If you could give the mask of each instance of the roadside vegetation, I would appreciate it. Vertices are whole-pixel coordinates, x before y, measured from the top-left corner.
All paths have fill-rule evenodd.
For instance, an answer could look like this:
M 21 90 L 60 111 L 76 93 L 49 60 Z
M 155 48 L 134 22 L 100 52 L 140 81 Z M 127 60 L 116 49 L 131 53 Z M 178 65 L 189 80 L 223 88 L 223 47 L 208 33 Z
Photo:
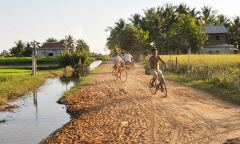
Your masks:
M 2 57 L 4 58 L 0 58 L 0 65 L 1 67 L 6 66 L 31 66 L 32 64 L 32 57 Z M 40 65 L 45 65 L 43 64 L 52 65 L 58 65 L 58 62 L 56 57 L 39 57 L 41 58 L 37 58 L 37 64 Z
M 146 55 L 151 48 L 151 43 L 155 43 L 157 48 L 161 53 L 168 54 L 186 54 L 189 48 L 191 48 L 192 53 L 198 53 L 204 46 L 204 42 L 208 39 L 206 34 L 202 32 L 201 28 L 206 25 L 224 25 L 230 33 L 226 37 L 227 43 L 234 45 L 235 48 L 239 49 L 240 41 L 240 17 L 237 16 L 230 18 L 221 13 L 219 14 L 216 10 L 209 6 L 205 6 L 198 10 L 196 8 L 192 8 L 187 5 L 183 3 L 178 5 L 166 4 L 162 6 L 154 7 L 145 9 L 142 14 L 137 13 L 130 16 L 128 20 L 120 19 L 112 26 L 109 26 L 108 29 L 109 35 L 107 39 L 107 46 L 112 53 L 118 52 L 129 51 L 133 54 L 136 60 L 140 59 L 140 55 Z
M 65 100 L 64 100 L 67 96 L 71 95 L 75 95 L 73 94 L 79 91 L 78 90 L 82 88 L 84 86 L 90 83 L 94 77 L 95 75 L 92 74 L 99 72 L 101 69 L 101 67 L 97 67 L 88 74 L 90 75 L 85 76 L 80 78 L 81 82 L 76 85 L 71 89 L 69 89 L 71 90 L 67 92 L 62 96 L 64 97 L 62 97 L 57 101 L 62 104 L 63 104 Z M 70 69 L 69 71 L 71 71 Z
M 81 39 L 75 40 L 72 36 L 68 35 L 64 39 L 59 41 L 53 38 L 46 39 L 46 42 L 62 42 L 68 47 L 76 50 L 72 50 L 68 53 L 63 53 L 57 57 L 37 57 L 37 67 L 38 71 L 36 76 L 31 76 L 31 68 L 32 62 L 31 53 L 33 49 L 31 43 L 24 43 L 20 41 L 15 42 L 16 46 L 12 47 L 9 52 L 5 51 L 1 54 L 2 58 L 0 58 L 0 111 L 4 110 L 8 110 L 13 107 L 6 103 L 16 99 L 20 97 L 26 93 L 31 91 L 39 87 L 48 78 L 59 76 L 67 75 L 72 76 L 67 73 L 72 73 L 72 72 L 78 76 L 86 75 L 89 71 L 89 65 L 94 59 L 89 50 L 89 46 Z M 96 54 L 96 58 L 103 58 L 105 57 Z M 46 71 L 41 71 L 41 69 L 48 70 Z M 64 71 L 60 68 L 65 68 L 65 71 Z
M 63 53 L 58 56 L 58 60 L 60 64 L 62 67 L 71 66 L 74 70 L 73 75 L 76 76 L 81 76 L 85 75 L 90 71 L 89 66 L 93 60 L 94 59 L 90 56 L 89 52 L 79 51 L 75 51 L 77 52 Z

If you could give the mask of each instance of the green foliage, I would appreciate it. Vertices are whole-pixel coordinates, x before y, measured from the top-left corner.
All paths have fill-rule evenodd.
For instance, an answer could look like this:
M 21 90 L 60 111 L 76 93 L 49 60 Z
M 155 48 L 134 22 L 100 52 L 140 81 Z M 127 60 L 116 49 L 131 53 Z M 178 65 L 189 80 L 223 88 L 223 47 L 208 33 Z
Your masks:
M 10 55 L 10 53 L 8 51 L 4 50 L 0 53 L 0 57 L 9 57 Z
M 83 51 L 78 51 L 74 52 L 66 53 L 62 53 L 58 56 L 58 60 L 61 66 L 70 66 L 74 68 L 77 73 L 78 76 L 78 74 L 82 75 L 86 74 L 89 70 L 89 66 L 93 60 L 93 59 L 90 55 L 90 53 Z
M 192 47 L 193 51 L 196 52 L 203 47 L 203 43 L 207 38 L 205 34 L 201 33 L 200 29 L 202 25 L 198 22 L 197 13 L 194 9 L 192 10 L 184 4 L 180 4 L 179 6 L 175 6 L 170 4 L 164 5 L 166 6 L 155 8 L 151 8 L 144 10 L 144 17 L 138 14 L 134 14 L 130 19 L 130 23 L 127 23 L 121 19 L 119 22 L 115 23 L 115 26 L 109 28 L 110 34 L 107 40 L 107 47 L 112 51 L 117 51 L 117 49 L 132 51 L 134 53 L 139 55 L 146 54 L 145 52 L 149 51 L 149 43 L 154 42 L 159 50 L 166 53 L 172 51 L 186 52 L 189 47 Z
M 0 68 L 0 73 L 27 73 L 31 72 L 31 70 L 23 69 L 4 69 Z
M 191 46 L 192 52 L 196 53 L 203 48 L 203 43 L 207 40 L 207 36 L 201 32 L 200 28 L 204 25 L 224 25 L 228 29 L 230 33 L 227 37 L 229 43 L 235 45 L 236 48 L 239 48 L 240 42 L 240 19 L 237 15 L 232 21 L 227 17 L 222 14 L 218 15 L 216 10 L 211 7 L 207 6 L 202 7 L 199 11 L 194 8 L 192 9 L 184 3 L 177 5 L 168 4 L 155 8 L 149 8 L 143 11 L 143 15 L 137 14 L 132 15 L 129 24 L 122 19 L 116 22 L 114 26 L 107 28 L 110 34 L 107 40 L 107 46 L 112 53 L 119 52 L 126 50 L 130 50 L 134 53 L 142 54 L 149 49 L 149 43 L 154 42 L 161 53 L 186 53 Z M 136 46 L 138 49 L 132 48 Z M 136 31 L 136 29 L 140 31 Z
M 240 89 L 240 55 L 190 55 L 190 60 L 188 56 L 189 55 L 177 55 L 172 57 L 178 57 L 178 66 L 177 73 L 179 74 L 183 74 L 189 76 L 194 79 L 200 80 L 204 80 L 209 82 L 220 88 L 231 88 Z M 172 63 L 168 60 L 169 56 L 161 56 L 167 61 L 169 61 L 169 66 L 172 72 L 176 72 L 176 69 L 175 62 Z M 188 63 L 188 59 L 189 59 L 189 64 Z
M 93 52 L 92 57 L 96 60 L 100 60 L 105 61 L 109 59 L 109 55 L 95 54 Z
M 34 45 L 33 42 L 24 43 L 23 44 L 22 40 L 20 40 L 14 43 L 17 45 L 13 47 L 8 51 L 10 51 L 10 55 L 14 57 L 29 57 L 33 54 L 32 53 Z M 34 46 L 37 47 L 35 48 L 40 47 L 38 46 L 39 42 L 34 41 L 34 43 L 38 44 Z
M 16 46 L 12 47 L 10 50 L 11 55 L 13 56 L 20 57 L 18 56 L 23 56 L 24 51 L 25 47 L 25 44 L 20 40 L 16 42 L 15 43 Z
M 57 42 L 59 41 L 55 38 L 51 37 L 52 38 L 49 38 L 45 41 L 48 42 Z
M 144 47 L 146 44 L 147 39 L 148 41 L 149 35 L 148 37 L 148 32 L 141 30 L 143 29 L 138 29 L 135 27 L 129 24 L 127 25 L 126 25 L 119 35 L 119 47 L 120 47 L 125 51 L 130 51 L 134 53 L 143 53 L 146 49 L 146 47 Z
M 44 82 L 46 78 L 51 77 L 53 77 L 57 75 L 61 75 L 62 74 L 58 71 L 53 71 L 55 72 L 38 73 L 37 76 L 34 77 L 30 76 L 30 73 L 0 73 L 0 105 L 3 104 L 4 104 L 10 100 L 16 99 L 17 98 L 29 91 L 35 89 Z M 16 72 L 20 72 L 18 71 L 14 70 Z
M 80 39 L 76 41 L 77 45 L 76 46 L 76 50 L 79 51 L 85 51 L 90 52 L 89 46 L 87 44 L 83 39 Z
M 3 66 L 12 66 L 27 65 L 31 65 L 32 63 L 32 58 L 30 57 L 10 57 L 6 58 L 0 58 L 0 65 Z M 58 64 L 57 58 L 55 57 L 40 57 L 42 58 L 37 58 L 37 63 L 38 65 L 45 64 Z

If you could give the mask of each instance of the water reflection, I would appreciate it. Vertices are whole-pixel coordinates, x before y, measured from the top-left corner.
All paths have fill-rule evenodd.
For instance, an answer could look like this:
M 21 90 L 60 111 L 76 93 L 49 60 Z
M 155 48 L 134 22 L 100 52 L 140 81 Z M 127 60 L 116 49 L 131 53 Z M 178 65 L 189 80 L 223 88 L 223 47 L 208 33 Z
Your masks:
M 11 144 L 15 143 L 20 144 L 26 144 L 39 143 L 42 139 L 46 137 L 55 130 L 60 127 L 65 123 L 69 121 L 70 117 L 66 112 L 65 106 L 57 103 L 56 102 L 59 98 L 79 81 L 78 79 L 62 77 L 58 78 L 48 79 L 45 84 L 38 88 L 38 89 L 31 92 L 27 94 L 18 100 L 9 104 L 15 104 L 20 106 L 21 108 L 17 109 L 13 112 L 0 112 L 0 120 L 3 119 L 5 123 L 0 123 L 0 144 L 4 143 L 5 144 Z M 94 62 L 90 67 L 94 68 L 98 66 L 102 62 Z
M 92 62 L 89 67 L 90 67 L 90 70 L 92 70 L 96 67 L 102 63 L 102 60 L 98 60 L 93 62 Z
M 32 96 L 33 94 L 33 102 L 36 112 L 36 121 L 38 118 L 38 105 L 37 96 L 37 92 L 38 91 L 34 90 Z
M 59 78 L 59 79 L 61 83 L 61 84 L 65 85 L 65 91 L 66 93 L 69 89 L 68 90 L 68 86 L 71 82 L 78 83 L 79 81 L 79 79 L 78 78 L 68 77 L 63 76 Z
M 23 97 L 16 101 L 10 104 L 16 104 L 22 107 L 13 111 L 15 112 L 4 112 L 0 113 L 0 119 L 5 119 L 6 122 L 0 124 L 0 144 L 4 143 L 11 143 L 24 144 L 37 143 L 41 141 L 42 139 L 46 137 L 52 132 L 63 125 L 65 123 L 69 121 L 70 117 L 66 112 L 65 106 L 57 103 L 56 102 L 64 93 L 76 84 L 76 80 L 72 81 L 69 79 L 61 80 L 57 78 L 47 80 L 45 84 L 36 90 L 31 92 L 27 94 Z

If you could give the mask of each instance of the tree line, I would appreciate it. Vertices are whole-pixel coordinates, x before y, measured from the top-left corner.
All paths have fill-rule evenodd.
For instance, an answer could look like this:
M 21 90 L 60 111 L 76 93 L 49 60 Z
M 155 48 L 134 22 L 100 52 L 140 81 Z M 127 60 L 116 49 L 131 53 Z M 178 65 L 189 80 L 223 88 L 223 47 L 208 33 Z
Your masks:
M 240 42 L 240 17 L 236 16 L 232 18 L 230 18 L 222 14 L 218 14 L 216 10 L 209 6 L 205 6 L 198 10 L 195 8 L 191 8 L 184 3 L 177 5 L 167 4 L 163 6 L 149 8 L 143 11 L 143 15 L 137 13 L 132 15 L 127 21 L 123 19 L 119 19 L 114 25 L 107 28 L 107 30 L 109 33 L 106 44 L 109 50 L 113 53 L 125 51 L 130 51 L 137 56 L 141 54 L 145 54 L 149 51 L 152 41 L 156 46 L 162 53 L 186 53 L 191 46 L 191 50 L 196 53 L 204 47 L 204 43 L 207 39 L 207 35 L 201 31 L 201 28 L 206 25 L 223 25 L 228 29 L 229 33 L 227 37 L 227 43 L 232 44 L 237 48 L 239 48 Z
M 33 47 L 33 43 L 31 42 L 27 42 L 25 43 L 21 40 L 19 40 L 15 42 L 15 46 L 14 46 L 8 51 L 5 50 L 1 52 L 0 56 L 7 57 L 11 57 L 9 56 L 16 57 L 30 57 L 32 55 Z M 57 39 L 52 37 L 47 39 L 46 40 L 44 43 L 49 42 L 59 42 L 63 44 L 68 48 L 72 49 L 76 49 L 76 51 L 83 51 L 90 52 L 90 50 L 88 44 L 82 39 L 76 39 L 72 36 L 70 35 L 66 35 L 64 39 L 58 40 Z

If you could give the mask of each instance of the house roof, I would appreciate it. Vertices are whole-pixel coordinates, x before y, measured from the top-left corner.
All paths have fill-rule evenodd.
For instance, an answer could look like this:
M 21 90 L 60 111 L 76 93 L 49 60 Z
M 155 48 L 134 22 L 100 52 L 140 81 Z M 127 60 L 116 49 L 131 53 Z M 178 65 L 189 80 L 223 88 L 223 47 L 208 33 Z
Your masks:
M 219 26 L 209 25 L 207 26 L 203 26 L 201 30 L 203 32 L 207 34 L 211 34 L 224 33 L 228 33 L 227 28 L 226 30 L 225 26 L 221 25 Z
M 65 46 L 59 42 L 47 42 L 43 44 L 40 48 L 45 49 L 65 49 Z

